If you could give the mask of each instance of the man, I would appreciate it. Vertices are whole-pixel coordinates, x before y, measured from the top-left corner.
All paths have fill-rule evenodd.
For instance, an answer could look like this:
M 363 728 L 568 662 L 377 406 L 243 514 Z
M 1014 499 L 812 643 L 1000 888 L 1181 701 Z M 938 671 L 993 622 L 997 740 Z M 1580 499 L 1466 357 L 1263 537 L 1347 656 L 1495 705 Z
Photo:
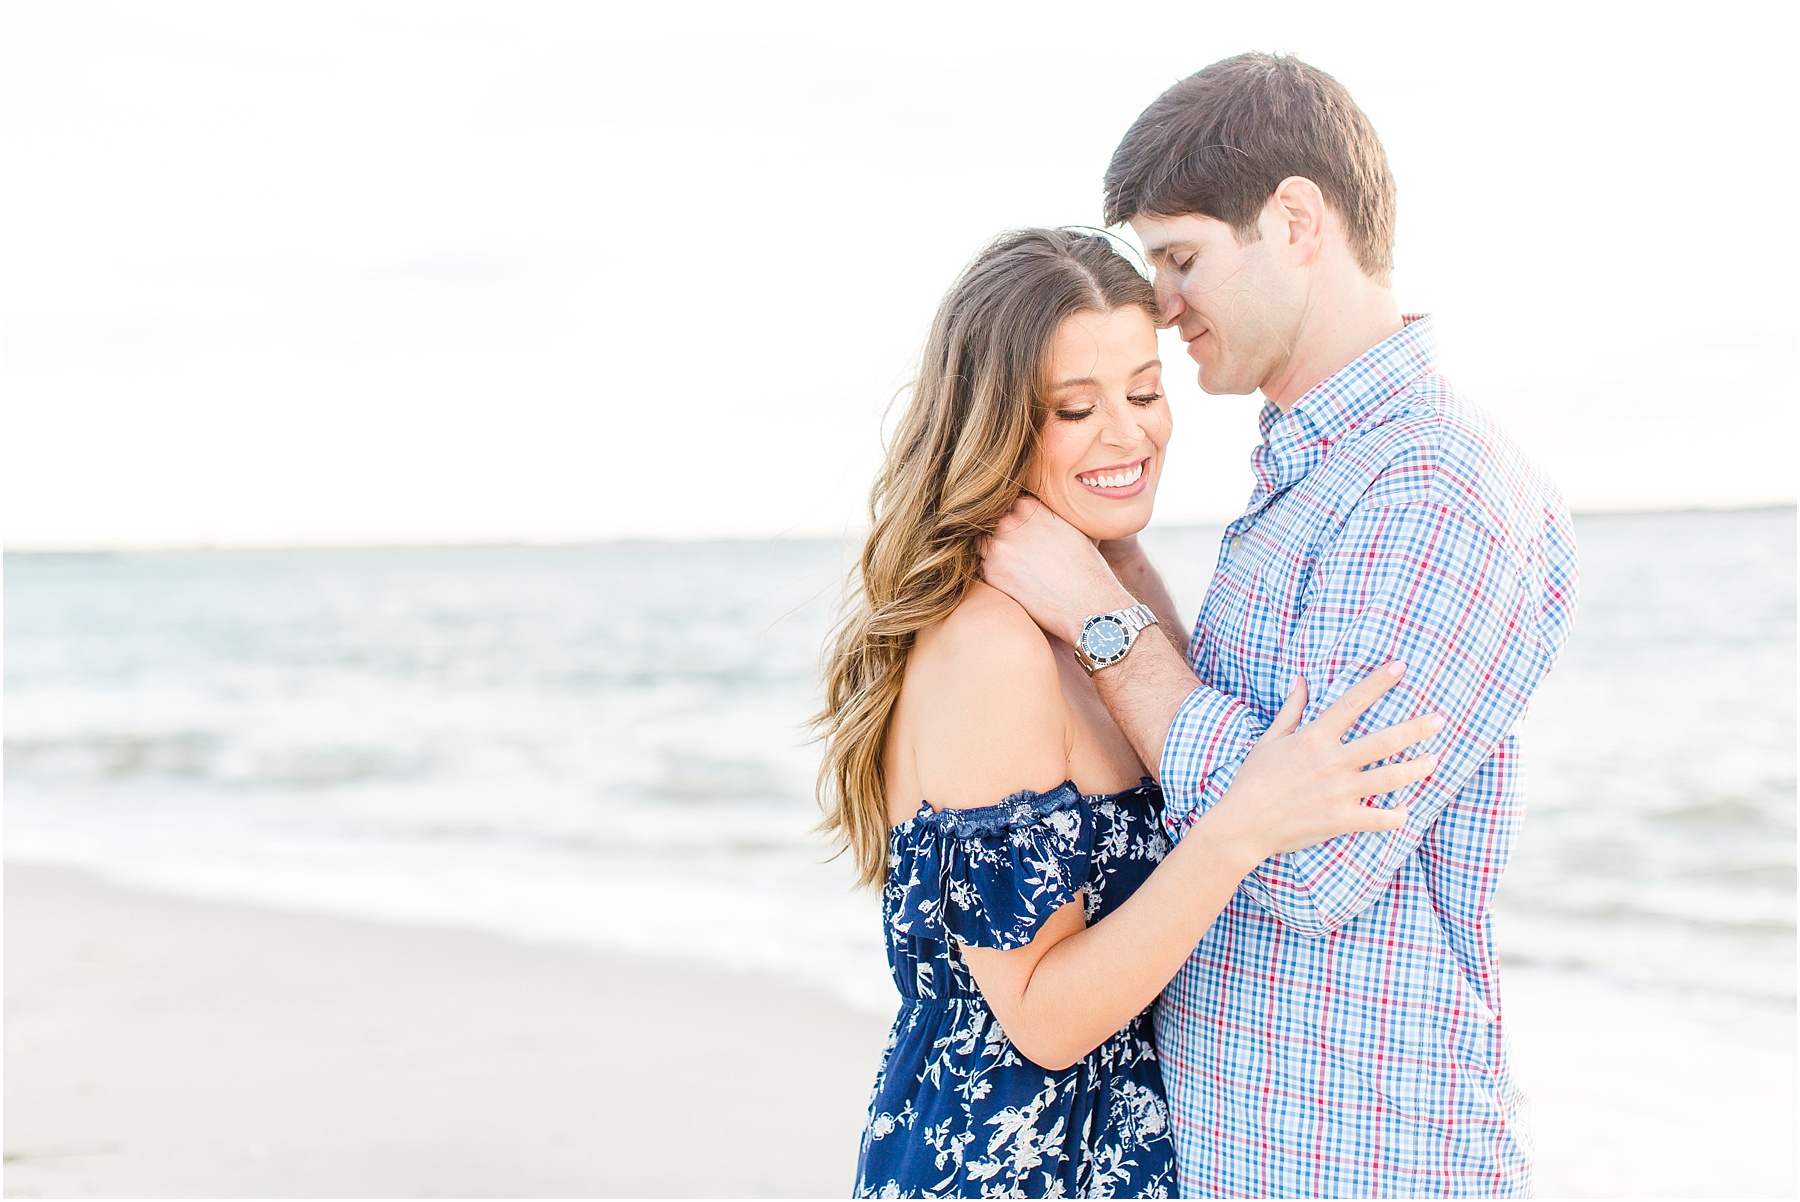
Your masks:
M 1389 285 L 1396 199 L 1384 152 L 1367 120 L 1336 80 L 1293 58 L 1250 53 L 1217 63 L 1167 90 L 1130 128 L 1105 176 L 1107 223 L 1129 222 L 1147 250 L 1164 322 L 1180 331 L 1207 393 L 1264 394 L 1250 506 L 1228 529 L 1186 662 L 1166 638 L 1134 636 L 1136 622 L 1087 622 L 1167 594 L 1136 542 L 1097 548 L 1028 498 L 987 546 L 986 574 L 1051 633 L 1071 643 L 1107 637 L 1095 684 L 1146 764 L 1159 767 L 1169 832 L 1177 838 L 1218 798 L 1296 679 L 1310 690 L 1309 717 L 1375 666 L 1401 659 L 1406 676 L 1351 734 L 1429 712 L 1445 715 L 1435 774 L 1381 803 L 1411 805 L 1401 831 L 1352 835 L 1265 862 L 1245 883 L 1162 997 L 1156 1026 L 1187 1196 L 1518 1196 L 1528 1193 L 1531 1151 L 1500 1016 L 1490 901 L 1523 817 L 1517 724 L 1571 628 L 1576 568 L 1572 529 L 1561 497 L 1500 430 L 1435 371 L 1430 318 L 1401 316 Z

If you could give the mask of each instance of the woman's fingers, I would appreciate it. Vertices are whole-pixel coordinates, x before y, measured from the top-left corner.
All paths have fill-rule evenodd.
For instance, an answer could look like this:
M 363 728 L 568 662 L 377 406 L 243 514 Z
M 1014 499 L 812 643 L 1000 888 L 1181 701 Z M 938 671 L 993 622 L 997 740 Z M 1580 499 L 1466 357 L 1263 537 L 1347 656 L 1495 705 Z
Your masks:
M 1285 701 L 1270 723 L 1265 736 L 1283 736 L 1291 733 L 1298 727 L 1306 705 L 1307 690 L 1305 677 L 1301 675 L 1296 677 Z
M 1344 744 L 1345 749 L 1352 762 L 1359 766 L 1369 765 L 1391 757 L 1410 747 L 1431 737 L 1443 729 L 1445 722 L 1443 716 L 1434 714 L 1414 719 L 1375 731 Z
M 1334 740 L 1339 740 L 1369 708 L 1397 683 L 1404 674 L 1405 664 L 1400 661 L 1394 661 L 1373 670 L 1352 686 L 1318 717 L 1314 724 Z
M 1362 796 L 1374 797 L 1390 793 L 1428 777 L 1437 766 L 1438 756 L 1427 754 L 1403 761 L 1369 769 L 1359 775 L 1356 785 Z
M 1345 818 L 1346 833 L 1354 831 L 1386 831 L 1398 829 L 1404 825 L 1409 813 L 1409 806 L 1403 805 L 1386 808 L 1361 805 L 1356 805 L 1352 814 Z

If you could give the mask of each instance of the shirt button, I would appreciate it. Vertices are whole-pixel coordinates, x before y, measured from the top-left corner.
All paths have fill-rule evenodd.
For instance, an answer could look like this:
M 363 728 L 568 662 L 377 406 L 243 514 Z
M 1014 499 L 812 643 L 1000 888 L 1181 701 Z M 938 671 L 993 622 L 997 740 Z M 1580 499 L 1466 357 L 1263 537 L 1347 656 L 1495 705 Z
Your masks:
M 1242 542 L 1242 536 L 1234 536 L 1230 540 L 1229 547 L 1230 552 L 1234 554 L 1239 550 Z

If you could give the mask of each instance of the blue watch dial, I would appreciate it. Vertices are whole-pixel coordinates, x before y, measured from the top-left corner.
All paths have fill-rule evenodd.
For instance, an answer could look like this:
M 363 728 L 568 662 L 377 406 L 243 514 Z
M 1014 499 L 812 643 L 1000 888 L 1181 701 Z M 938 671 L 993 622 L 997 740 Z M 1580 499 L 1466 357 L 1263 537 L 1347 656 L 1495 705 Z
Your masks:
M 1092 659 L 1103 662 L 1121 655 L 1128 645 L 1125 626 L 1114 618 L 1106 617 L 1093 622 L 1086 627 L 1081 638 L 1083 648 Z

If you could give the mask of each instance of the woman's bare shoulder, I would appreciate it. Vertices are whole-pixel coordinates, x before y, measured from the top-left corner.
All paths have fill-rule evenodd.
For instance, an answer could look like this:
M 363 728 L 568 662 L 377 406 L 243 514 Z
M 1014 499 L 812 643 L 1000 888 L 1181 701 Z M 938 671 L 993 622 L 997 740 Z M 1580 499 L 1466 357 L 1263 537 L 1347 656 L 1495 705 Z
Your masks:
M 975 657 L 998 666 L 1025 669 L 1039 668 L 1054 672 L 1054 658 L 1047 638 L 1017 601 L 986 583 L 978 582 L 946 618 L 920 632 L 917 650 L 927 655 L 960 659 Z
M 1052 789 L 1067 777 L 1068 725 L 1054 652 L 1047 638 L 1016 601 L 980 582 L 948 617 L 920 633 L 908 663 L 903 705 L 907 712 L 910 749 L 921 789 L 933 806 L 964 808 L 991 804 L 1020 789 Z

